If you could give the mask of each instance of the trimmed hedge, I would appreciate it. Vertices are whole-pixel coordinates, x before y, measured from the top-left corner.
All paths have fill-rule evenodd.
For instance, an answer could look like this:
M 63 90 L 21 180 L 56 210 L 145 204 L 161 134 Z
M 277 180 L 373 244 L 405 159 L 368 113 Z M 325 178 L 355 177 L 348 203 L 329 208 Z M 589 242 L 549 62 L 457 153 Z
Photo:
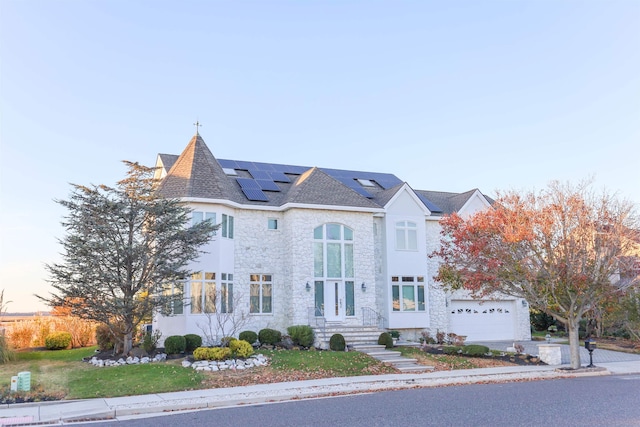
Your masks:
M 462 347 L 462 353 L 466 355 L 473 356 L 483 356 L 490 352 L 490 351 L 489 347 L 481 345 L 473 344 L 469 344 L 471 345 L 466 345 Z
M 257 340 L 258 342 L 258 335 L 257 333 L 253 331 L 248 330 L 246 331 L 240 332 L 239 337 L 239 339 L 247 342 L 250 344 L 254 344 Z
M 61 350 L 70 347 L 72 339 L 72 335 L 68 332 L 54 332 L 45 337 L 45 345 L 47 349 L 52 350 Z
M 281 332 L 270 328 L 266 328 L 261 330 L 260 330 L 258 334 L 258 338 L 261 344 L 274 345 L 278 343 L 282 340 L 282 336 Z
M 385 345 L 385 348 L 390 349 L 388 348 L 393 348 L 394 344 L 393 343 L 392 335 L 386 332 L 384 332 L 380 334 L 378 341 L 378 345 Z
M 216 347 L 212 348 L 204 347 L 199 347 L 194 350 L 193 353 L 194 360 L 215 360 L 219 361 L 228 359 L 232 353 L 231 349 L 227 347 Z
M 165 353 L 169 355 L 172 354 L 179 354 L 184 352 L 186 348 L 186 340 L 184 336 L 174 335 L 175 336 L 170 336 L 165 339 L 164 343 Z
M 292 340 L 294 344 L 304 347 L 309 347 L 313 346 L 314 340 L 314 334 L 313 330 L 310 326 L 306 325 L 295 325 L 287 328 L 287 331 Z
M 461 350 L 462 347 L 458 346 L 444 346 L 443 349 L 443 353 L 449 355 L 454 355 L 458 354 Z
M 229 348 L 235 357 L 246 358 L 252 355 L 254 352 L 253 348 L 251 344 L 243 340 L 234 340 L 229 343 Z
M 336 351 L 345 351 L 346 345 L 345 339 L 343 335 L 341 334 L 335 334 L 330 337 L 329 345 L 331 350 Z
M 188 335 L 184 335 L 185 341 L 185 351 L 188 352 L 192 352 L 197 348 L 202 346 L 202 337 L 196 334 L 186 334 Z

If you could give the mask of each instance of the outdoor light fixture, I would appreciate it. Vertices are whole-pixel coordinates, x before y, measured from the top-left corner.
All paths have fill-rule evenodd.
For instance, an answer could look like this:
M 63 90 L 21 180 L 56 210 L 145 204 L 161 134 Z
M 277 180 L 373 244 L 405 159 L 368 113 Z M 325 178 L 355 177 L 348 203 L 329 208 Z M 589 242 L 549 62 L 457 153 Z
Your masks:
M 363 292 L 366 291 L 366 285 L 364 281 L 361 286 L 361 288 Z
M 306 287 L 304 288 L 308 291 L 310 291 L 311 287 L 309 283 L 310 282 L 306 282 Z

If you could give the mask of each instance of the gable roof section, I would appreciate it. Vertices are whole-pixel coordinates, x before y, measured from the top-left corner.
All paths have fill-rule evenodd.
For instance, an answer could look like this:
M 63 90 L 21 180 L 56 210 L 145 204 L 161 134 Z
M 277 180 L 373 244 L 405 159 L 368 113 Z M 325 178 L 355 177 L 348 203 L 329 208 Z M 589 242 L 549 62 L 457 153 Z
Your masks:
M 238 190 L 231 185 L 224 171 L 206 145 L 200 135 L 196 134 L 191 140 L 185 149 L 177 159 L 160 185 L 158 191 L 163 197 L 178 198 L 201 198 L 237 200 Z
M 372 201 L 345 185 L 322 170 L 316 167 L 308 170 L 299 176 L 291 186 L 286 197 L 286 203 L 297 204 L 311 204 L 370 208 L 381 208 L 378 204 Z
M 458 212 L 468 201 L 475 193 L 478 189 L 473 189 L 463 193 L 440 192 L 436 191 L 416 190 L 416 193 L 422 196 L 433 203 L 440 208 L 440 214 L 450 214 L 454 212 Z M 492 200 L 483 195 L 488 202 L 492 204 Z

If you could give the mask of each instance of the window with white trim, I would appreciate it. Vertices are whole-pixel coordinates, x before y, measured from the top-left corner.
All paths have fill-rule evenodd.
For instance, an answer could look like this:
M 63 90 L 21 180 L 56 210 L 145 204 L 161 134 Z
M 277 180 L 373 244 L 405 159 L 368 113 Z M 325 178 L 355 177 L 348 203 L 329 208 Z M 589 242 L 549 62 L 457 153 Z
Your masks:
M 233 313 L 233 274 L 227 273 L 221 273 L 221 279 L 220 312 L 223 313 Z
M 191 314 L 216 313 L 216 291 L 215 272 L 196 272 L 192 274 L 189 282 L 190 286 L 190 294 L 191 300 L 190 302 Z
M 250 274 L 250 314 L 272 314 L 272 289 L 273 291 L 272 275 L 268 274 Z
M 417 223 L 410 221 L 399 221 L 395 223 L 396 239 L 396 250 L 418 251 L 417 238 Z
M 392 312 L 423 312 L 426 310 L 425 297 L 425 289 L 424 276 L 391 276 L 392 302 Z
M 166 283 L 163 288 L 163 294 L 167 297 L 171 298 L 166 307 L 165 308 L 165 313 L 172 315 L 180 315 L 184 313 L 184 281 L 172 283 Z
M 222 230 L 222 237 L 232 239 L 234 238 L 234 217 L 229 215 L 223 214 L 222 215 L 222 222 L 221 226 Z
M 205 220 L 210 220 L 212 225 L 216 225 L 216 213 L 214 212 L 192 211 L 192 219 L 191 224 L 193 226 Z M 217 230 L 214 230 L 212 235 L 216 236 Z

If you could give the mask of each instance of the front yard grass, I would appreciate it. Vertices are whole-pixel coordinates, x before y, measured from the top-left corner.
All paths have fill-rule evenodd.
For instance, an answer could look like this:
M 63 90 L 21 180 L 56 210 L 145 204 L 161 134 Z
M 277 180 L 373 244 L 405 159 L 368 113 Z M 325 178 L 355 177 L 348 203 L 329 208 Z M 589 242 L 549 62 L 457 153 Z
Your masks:
M 180 359 L 145 364 L 98 368 L 82 361 L 83 357 L 92 356 L 96 347 L 55 351 L 37 351 L 19 352 L 15 361 L 0 366 L 0 397 L 5 401 L 12 396 L 10 392 L 10 378 L 19 372 L 31 371 L 31 396 L 37 400 L 52 399 L 75 399 L 122 396 L 257 384 L 333 377 L 397 373 L 395 369 L 361 353 L 355 352 L 265 350 L 258 351 L 271 359 L 270 366 L 241 371 L 204 372 L 182 367 Z

